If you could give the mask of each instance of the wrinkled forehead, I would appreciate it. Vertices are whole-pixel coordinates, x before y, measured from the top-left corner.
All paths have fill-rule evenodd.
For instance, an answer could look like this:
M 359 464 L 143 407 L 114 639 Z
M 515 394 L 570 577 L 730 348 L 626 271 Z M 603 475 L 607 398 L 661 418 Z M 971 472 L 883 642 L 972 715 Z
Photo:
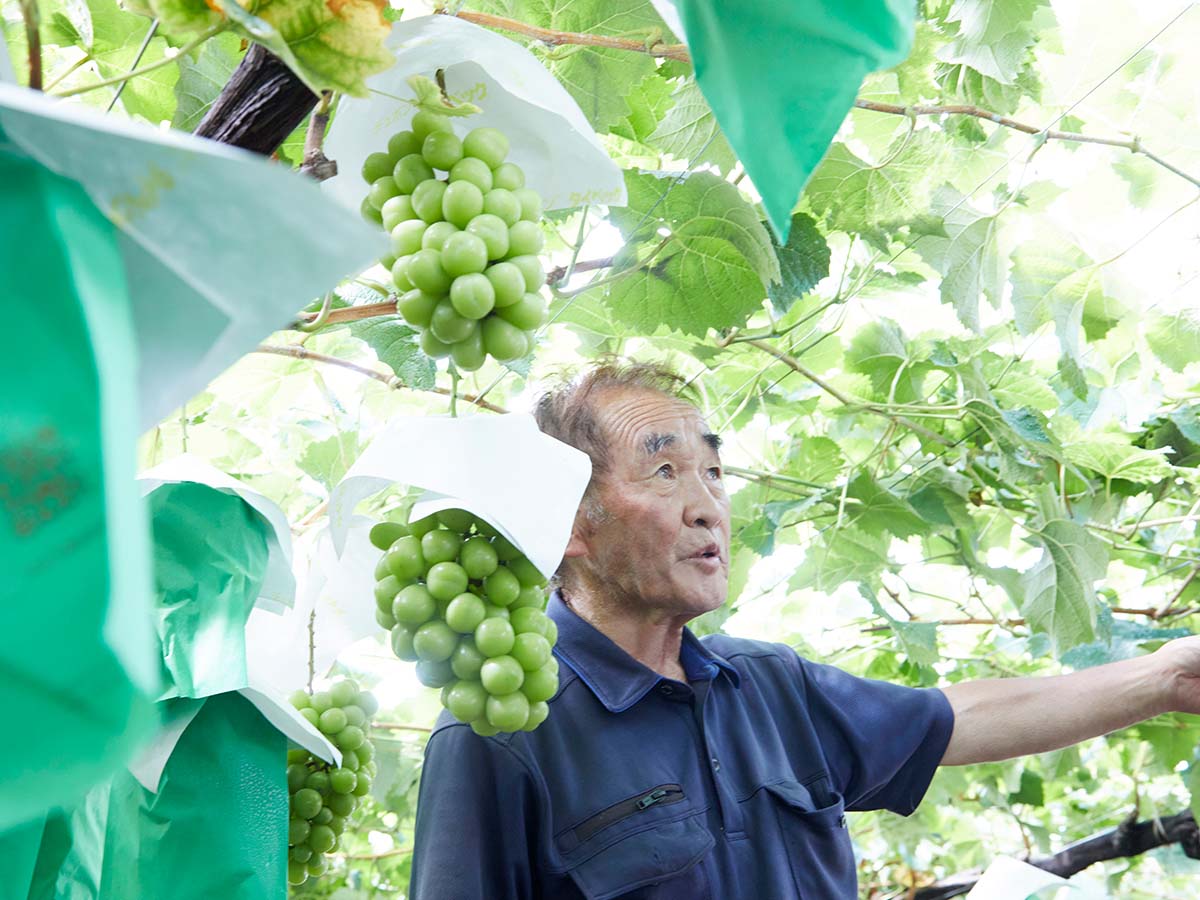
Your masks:
M 600 396 L 596 402 L 597 421 L 613 457 L 654 456 L 671 448 L 699 451 L 703 449 L 717 450 L 721 440 L 712 432 L 700 411 L 693 405 L 677 398 L 651 391 L 614 390 Z

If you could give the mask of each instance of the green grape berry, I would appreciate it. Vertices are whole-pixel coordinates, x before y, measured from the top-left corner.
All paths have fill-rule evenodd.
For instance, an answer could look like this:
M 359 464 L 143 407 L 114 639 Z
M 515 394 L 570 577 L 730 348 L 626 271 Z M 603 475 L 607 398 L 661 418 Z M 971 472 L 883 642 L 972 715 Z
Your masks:
M 476 646 L 480 653 L 489 658 L 501 656 L 508 653 L 513 649 L 515 640 L 515 632 L 509 621 L 498 617 L 489 617 L 482 620 L 475 629 L 473 634 Z
M 459 554 L 459 561 L 471 580 L 480 580 L 492 574 L 498 568 L 498 557 L 488 538 L 477 536 L 471 538 L 464 543 Z
M 385 176 L 373 181 L 367 196 L 371 206 L 378 210 L 388 201 L 399 194 L 400 190 L 392 178 Z M 380 212 L 378 221 L 382 221 L 382 213 Z
M 547 312 L 547 305 L 545 301 L 539 294 L 527 293 L 520 301 L 497 310 L 497 315 L 501 318 L 518 328 L 527 331 L 535 330 L 542 325 L 546 318 Z
M 520 188 L 513 192 L 514 197 L 519 203 L 521 212 L 520 219 L 536 223 L 541 220 L 543 213 L 543 206 L 541 196 L 535 191 L 528 188 Z
M 366 157 L 362 166 L 361 173 L 363 178 L 368 184 L 372 184 L 379 179 L 391 175 L 394 165 L 394 161 L 388 153 L 380 152 L 372 152 Z
M 535 255 L 540 253 L 544 245 L 544 237 L 541 227 L 535 222 L 522 220 L 508 228 L 509 240 L 509 252 L 513 257 Z
M 368 537 L 370 541 L 376 548 L 384 551 L 388 550 L 395 541 L 409 533 L 405 525 L 395 522 L 380 522 L 371 527 Z M 297 694 L 303 694 L 303 691 L 298 691 Z
M 516 193 L 503 188 L 494 188 L 484 195 L 484 212 L 498 217 L 509 227 L 523 218 L 524 207 Z
M 522 330 L 501 318 L 493 315 L 483 320 L 482 327 L 484 346 L 488 353 L 499 361 L 512 361 L 527 354 L 529 346 Z
M 427 687 L 436 688 L 444 687 L 454 681 L 455 677 L 448 661 L 442 660 L 419 660 L 415 668 L 415 673 L 419 681 Z
M 420 152 L 421 142 L 413 132 L 408 130 L 395 133 L 387 142 L 388 154 L 394 162 L 408 155 Z
M 508 261 L 503 261 L 490 264 L 484 273 L 492 285 L 494 293 L 494 306 L 498 308 L 507 307 L 519 302 L 526 294 L 526 282 L 525 277 L 520 268 Z
M 430 331 L 440 340 L 452 345 L 467 338 L 478 328 L 477 321 L 461 316 L 448 298 L 439 302 L 430 319 Z
M 521 585 L 516 575 L 506 567 L 502 566 L 484 579 L 484 588 L 488 601 L 498 606 L 507 606 L 516 600 L 519 594 Z
M 426 224 L 433 224 L 443 220 L 442 205 L 444 196 L 448 188 L 447 183 L 434 179 L 428 179 L 416 185 L 411 196 L 413 210 Z M 412 250 L 405 252 L 416 252 Z
M 472 273 L 456 277 L 450 288 L 450 299 L 454 308 L 461 316 L 471 319 L 481 319 L 491 311 L 495 304 L 495 292 L 490 280 L 483 273 Z
M 398 623 L 411 626 L 418 626 L 428 621 L 434 614 L 436 610 L 435 598 L 426 586 L 419 584 L 412 584 L 399 591 L 393 601 L 391 612 Z
M 517 691 L 504 695 L 495 695 L 489 696 L 486 702 L 486 715 L 489 722 L 498 729 L 505 731 L 513 731 L 521 729 L 527 721 L 530 709 L 529 702 L 525 695 Z
M 504 163 L 493 168 L 493 180 L 494 188 L 504 189 L 514 192 L 525 187 L 525 176 L 523 170 L 518 166 L 512 163 Z
M 421 539 L 422 553 L 427 563 L 431 565 L 439 562 L 452 561 L 456 559 L 463 541 L 457 532 L 444 529 L 438 529 L 428 533 Z
M 509 142 L 506 136 L 498 129 L 487 127 L 477 127 L 468 133 L 463 142 L 464 155 L 482 160 L 490 168 L 494 169 L 502 163 L 509 150 Z
M 469 722 L 485 714 L 488 693 L 478 681 L 459 680 L 452 685 L 447 692 L 444 705 L 460 722 Z
M 547 703 L 543 701 L 539 701 L 535 702 L 531 701 L 527 721 L 521 730 L 528 731 L 533 731 L 547 719 L 549 712 L 549 708 Z
M 478 679 L 483 664 L 486 658 L 477 648 L 471 637 L 464 637 L 459 643 L 452 654 L 450 661 L 453 673 L 459 678 L 466 680 Z
M 449 117 L 442 114 L 427 110 L 421 110 L 414 114 L 410 127 L 416 139 L 421 142 L 430 134 L 434 132 L 445 132 L 452 133 L 453 127 Z
M 393 170 L 392 176 L 396 190 L 392 194 L 412 194 L 417 186 L 427 180 L 434 178 L 434 173 L 432 169 L 420 154 L 414 153 L 402 157 L 396 164 Z
M 390 547 L 385 558 L 388 569 L 395 578 L 405 581 L 415 578 L 424 573 L 426 565 L 422 550 L 421 539 L 414 534 L 410 534 L 397 539 Z
M 526 672 L 532 672 L 540 669 L 548 662 L 551 655 L 551 646 L 545 637 L 539 634 L 526 632 L 515 636 L 514 644 L 510 652 L 511 656 L 518 661 Z
M 535 255 L 523 255 L 521 256 L 511 256 L 505 261 L 520 269 L 525 279 L 525 292 L 537 292 L 545 283 L 545 271 L 539 258 Z
M 491 192 L 494 180 L 491 169 L 483 160 L 470 157 L 466 157 L 451 168 L 449 172 L 449 181 L 453 183 L 465 181 L 474 184 L 483 193 Z
M 449 222 L 439 221 L 430 225 L 423 236 L 422 243 L 422 249 L 441 251 L 447 238 L 461 229 Z
M 442 296 L 447 293 L 452 281 L 452 276 L 443 266 L 444 252 L 430 249 L 422 249 L 410 257 L 406 272 L 409 279 L 415 287 L 435 296 Z M 447 243 L 460 236 L 456 234 L 447 239 Z M 453 275 L 464 274 L 456 270 Z
M 465 228 L 472 219 L 483 212 L 483 193 L 477 185 L 469 181 L 452 181 L 446 189 L 442 199 L 442 210 L 443 218 L 460 228 Z
M 291 807 L 296 816 L 303 819 L 312 819 L 319 813 L 322 807 L 322 799 L 320 793 L 312 788 L 304 787 L 292 794 L 291 799 Z
M 481 333 L 477 327 L 466 338 L 451 345 L 450 355 L 457 368 L 463 371 L 474 371 L 480 368 L 486 360 L 486 354 Z
M 458 642 L 459 635 L 443 621 L 435 620 L 421 625 L 414 634 L 413 641 L 414 649 L 421 660 L 436 662 L 449 660 Z
M 486 243 L 478 236 L 465 231 L 448 236 L 443 245 L 440 258 L 441 267 L 448 276 L 445 286 L 437 293 L 445 293 L 449 288 L 449 277 L 456 277 L 468 274 L 482 272 L 486 269 L 488 261 L 488 249 Z M 421 251 L 422 254 L 433 251 Z
M 452 599 L 446 608 L 445 617 L 446 624 L 455 631 L 461 634 L 469 634 L 474 632 L 479 624 L 485 620 L 485 613 L 484 602 L 477 596 L 469 592 L 465 592 Z
M 451 131 L 434 131 L 427 135 L 422 145 L 421 153 L 426 162 L 435 169 L 449 170 L 463 158 L 463 142 Z
M 508 254 L 510 242 L 509 228 L 501 217 L 486 213 L 480 213 L 471 219 L 465 227 L 466 231 L 480 237 L 486 245 L 489 260 L 500 260 Z
M 439 298 L 415 288 L 401 295 L 396 302 L 397 310 L 406 322 L 419 328 L 428 328 L 433 313 L 439 302 Z
M 481 668 L 480 679 L 485 689 L 492 695 L 504 695 L 519 690 L 524 680 L 525 674 L 519 663 L 513 657 L 506 655 L 488 658 Z
M 413 254 L 421 249 L 423 234 L 428 226 L 424 221 L 417 219 L 400 222 L 390 233 L 390 245 L 397 258 Z
M 558 677 L 548 664 L 543 667 L 526 673 L 521 690 L 531 702 L 546 701 L 553 697 L 558 688 Z
M 418 217 L 413 207 L 411 197 L 407 195 L 398 195 L 390 198 L 379 208 L 384 228 L 390 232 L 400 222 L 414 219 Z
M 341 708 L 334 707 L 321 714 L 318 724 L 318 728 L 325 734 L 333 734 L 338 732 L 347 726 L 348 722 L 345 714 Z
M 419 345 L 423 353 L 434 359 L 444 358 L 451 355 L 453 349 L 453 345 L 439 340 L 432 332 L 427 330 L 421 333 L 419 340 Z

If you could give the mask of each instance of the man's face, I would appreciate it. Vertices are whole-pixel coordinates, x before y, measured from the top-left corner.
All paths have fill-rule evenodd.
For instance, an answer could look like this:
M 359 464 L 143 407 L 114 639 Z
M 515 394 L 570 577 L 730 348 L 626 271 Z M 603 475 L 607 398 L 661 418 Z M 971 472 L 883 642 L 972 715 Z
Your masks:
M 594 497 L 602 509 L 599 515 L 580 515 L 579 539 L 573 539 L 567 554 L 578 558 L 577 567 L 587 576 L 624 599 L 674 615 L 696 616 L 722 605 L 727 593 L 729 550 L 729 504 L 717 449 L 720 440 L 710 432 L 697 409 L 680 400 L 645 390 L 613 390 L 597 398 L 597 419 L 608 446 L 610 465 Z

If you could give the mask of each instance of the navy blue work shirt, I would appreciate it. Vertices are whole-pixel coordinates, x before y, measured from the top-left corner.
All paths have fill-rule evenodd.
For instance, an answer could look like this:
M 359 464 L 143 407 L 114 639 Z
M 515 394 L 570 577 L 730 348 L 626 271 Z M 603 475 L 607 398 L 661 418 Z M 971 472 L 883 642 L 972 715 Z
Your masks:
M 954 717 L 947 698 L 937 689 L 914 689 L 861 678 L 800 658 L 789 646 L 714 635 L 699 639 L 685 630 L 680 654 L 688 683 L 663 677 L 638 662 L 553 595 L 547 612 L 559 627 L 560 686 L 547 719 L 537 730 L 482 738 L 444 712 L 427 746 L 419 796 L 410 896 L 415 900 L 788 900 L 853 900 L 857 895 L 855 862 L 843 812 L 884 808 L 909 815 L 920 802 L 949 742 Z

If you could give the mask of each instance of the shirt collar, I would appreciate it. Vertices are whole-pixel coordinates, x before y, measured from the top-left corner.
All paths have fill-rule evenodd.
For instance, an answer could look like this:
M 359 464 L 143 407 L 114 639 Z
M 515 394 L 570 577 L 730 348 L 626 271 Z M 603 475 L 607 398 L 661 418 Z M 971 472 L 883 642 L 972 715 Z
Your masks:
M 664 678 L 632 657 L 601 632 L 569 608 L 557 590 L 551 594 L 546 613 L 558 626 L 558 639 L 555 650 L 597 697 L 610 712 L 621 712 L 631 707 Z M 681 661 L 690 680 L 712 679 L 723 671 L 737 687 L 740 679 L 736 667 L 710 650 L 685 627 L 682 638 Z

